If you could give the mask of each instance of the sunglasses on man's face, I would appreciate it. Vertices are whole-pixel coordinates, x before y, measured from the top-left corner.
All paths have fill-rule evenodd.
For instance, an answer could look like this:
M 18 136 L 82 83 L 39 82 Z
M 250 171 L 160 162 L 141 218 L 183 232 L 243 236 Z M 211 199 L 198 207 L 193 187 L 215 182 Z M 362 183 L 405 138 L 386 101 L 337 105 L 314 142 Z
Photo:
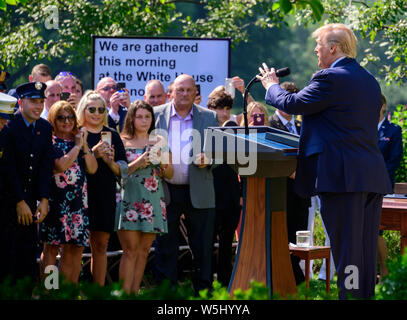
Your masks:
M 87 109 L 89 112 L 89 113 L 93 114 L 97 111 L 95 110 L 98 110 L 99 114 L 103 114 L 106 110 L 106 108 L 104 107 L 97 107 L 99 108 L 91 106 L 89 107 L 87 107 Z
M 64 123 L 67 119 L 69 122 L 73 122 L 75 118 L 75 116 L 74 115 L 62 116 L 64 115 L 59 115 L 58 117 L 57 115 L 57 120 Z

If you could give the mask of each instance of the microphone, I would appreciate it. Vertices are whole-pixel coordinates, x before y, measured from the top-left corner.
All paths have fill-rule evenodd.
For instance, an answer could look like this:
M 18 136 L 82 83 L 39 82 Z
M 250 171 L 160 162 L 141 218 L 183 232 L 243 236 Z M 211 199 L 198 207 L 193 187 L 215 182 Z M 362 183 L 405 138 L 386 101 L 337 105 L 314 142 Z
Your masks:
M 288 76 L 290 73 L 290 69 L 287 67 L 279 69 L 276 72 L 277 77 L 280 77 L 278 78 Z
M 276 76 L 280 78 L 283 77 L 288 76 L 290 73 L 290 69 L 288 67 L 284 67 L 286 68 L 283 68 L 276 70 Z M 255 82 L 260 82 L 260 80 L 256 78 Z M 261 74 L 257 74 L 260 76 L 261 76 Z

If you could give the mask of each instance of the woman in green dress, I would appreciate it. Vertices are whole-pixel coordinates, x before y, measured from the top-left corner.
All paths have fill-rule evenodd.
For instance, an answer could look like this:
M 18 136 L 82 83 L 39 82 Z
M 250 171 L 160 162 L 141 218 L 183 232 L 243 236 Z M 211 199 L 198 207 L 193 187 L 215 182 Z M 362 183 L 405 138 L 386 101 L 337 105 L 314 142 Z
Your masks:
M 139 288 L 144 272 L 149 252 L 157 233 L 167 233 L 166 209 L 163 190 L 162 177 L 171 178 L 173 174 L 173 168 L 167 142 L 163 137 L 151 134 L 155 126 L 153 109 L 148 103 L 138 100 L 131 105 L 127 113 L 121 137 L 126 151 L 128 166 L 121 168 L 122 182 L 122 190 L 121 194 L 122 200 L 118 213 L 117 222 L 118 237 L 122 247 L 123 251 L 119 269 L 119 277 L 123 282 L 123 289 L 128 293 L 138 294 Z

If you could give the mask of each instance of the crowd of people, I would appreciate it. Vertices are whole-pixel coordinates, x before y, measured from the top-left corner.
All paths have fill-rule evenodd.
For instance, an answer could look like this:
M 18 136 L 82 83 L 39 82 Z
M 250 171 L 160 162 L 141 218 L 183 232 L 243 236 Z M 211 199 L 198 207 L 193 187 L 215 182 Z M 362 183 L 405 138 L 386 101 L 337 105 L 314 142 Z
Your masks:
M 202 151 L 196 153 L 191 164 L 184 155 L 186 148 L 195 151 L 190 135 L 192 129 L 198 130 L 203 140 L 205 127 L 219 125 L 216 113 L 198 105 L 201 99 L 196 93 L 195 81 L 188 75 L 178 76 L 165 93 L 163 84 L 157 80 L 148 81 L 144 100 L 137 100 L 131 103 L 128 89 L 118 90 L 116 82 L 111 78 L 101 78 L 95 89 L 84 92 L 80 81 L 71 72 L 61 71 L 52 80 L 50 68 L 42 63 L 34 67 L 27 83 L 23 84 L 1 96 L 3 125 L 1 169 L 2 213 L 5 218 L 1 224 L 3 262 L 0 273 L 2 280 L 9 276 L 15 279 L 26 277 L 44 279 L 46 266 L 55 265 L 66 280 L 77 283 L 81 272 L 82 252 L 89 247 L 91 251 L 91 271 L 94 282 L 103 286 L 106 278 L 108 245 L 112 234 L 117 235 L 122 251 L 118 275 L 126 292 L 138 293 L 151 246 L 155 245 L 154 272 L 158 281 L 169 279 L 176 284 L 180 216 L 184 219 L 188 234 L 188 243 L 193 253 L 196 270 L 193 282 L 196 291 L 210 287 L 213 280 L 212 263 L 215 223 L 215 195 L 212 167 Z M 236 192 L 234 199 L 234 227 L 229 227 L 226 240 L 221 241 L 219 275 L 225 286 L 229 282 L 232 266 L 232 241 L 240 215 L 240 182 L 234 173 Z M 38 243 L 42 249 L 38 274 L 37 259 Z M 233 101 L 229 94 L 228 109 L 232 107 Z M 219 231 L 219 237 L 223 239 L 225 232 Z M 227 198 L 223 206 L 229 206 Z
M 128 89 L 118 87 L 114 79 L 107 77 L 100 80 L 95 89 L 84 92 L 82 82 L 70 72 L 61 71 L 52 79 L 50 68 L 42 63 L 34 67 L 27 83 L 0 95 L 0 145 L 1 249 L 3 261 L 0 267 L 0 281 L 9 276 L 16 280 L 25 276 L 44 279 L 46 266 L 58 264 L 59 272 L 69 281 L 77 283 L 81 272 L 82 254 L 85 248 L 91 248 L 91 271 L 94 282 L 103 286 L 106 278 L 108 245 L 112 235 L 117 234 L 122 251 L 118 275 L 126 292 L 138 294 L 151 246 L 155 248 L 152 270 L 158 282 L 168 279 L 175 285 L 178 279 L 177 267 L 181 219 L 185 225 L 195 268 L 192 281 L 195 291 L 211 287 L 214 271 L 221 283 L 227 287 L 232 273 L 232 245 L 242 210 L 241 178 L 227 164 L 213 165 L 203 151 L 204 130 L 209 127 L 243 125 L 243 116 L 230 114 L 234 101 L 223 85 L 215 88 L 209 96 L 207 106 L 200 106 L 201 99 L 194 79 L 187 74 L 180 75 L 165 89 L 160 80 L 151 80 L 145 86 L 144 100 L 131 101 Z M 331 244 L 342 299 L 349 291 L 362 298 L 371 296 L 372 256 L 376 257 L 377 240 L 366 250 L 354 236 L 355 232 L 369 240 L 378 235 L 378 221 L 368 222 L 369 213 L 376 218 L 382 195 L 392 192 L 388 174 L 378 174 L 386 167 L 378 147 L 379 142 L 392 181 L 402 155 L 401 129 L 385 120 L 386 99 L 375 91 L 365 103 L 352 88 L 345 94 L 332 87 L 338 81 L 345 88 L 342 71 L 348 68 L 377 90 L 375 80 L 355 62 L 354 34 L 341 24 L 315 32 L 320 71 L 314 74 L 309 86 L 301 90 L 292 82 L 279 83 L 274 70 L 263 64 L 259 78 L 267 91 L 266 102 L 278 109 L 269 117 L 267 107 L 248 96 L 248 126 L 267 125 L 300 136 L 300 150 L 297 170 L 287 180 L 287 221 L 289 241 L 295 243 L 295 231 L 307 229 L 308 215 L 318 193 L 322 203 L 321 212 Z M 344 288 L 345 266 L 352 263 L 363 268 L 367 275 L 360 290 Z M 341 116 L 349 104 L 340 97 L 350 93 L 361 109 L 348 117 Z M 292 257 L 292 264 L 297 285 L 305 280 L 298 258 Z M 356 137 L 360 132 L 342 132 L 352 119 L 354 128 L 367 126 L 368 137 Z M 234 87 L 243 94 L 245 89 L 243 78 L 233 77 Z M 366 150 L 346 154 L 351 139 L 356 146 L 364 145 Z M 352 225 L 361 225 L 372 224 L 368 231 L 352 229 Z M 37 263 L 38 243 L 42 248 L 39 273 Z M 374 183 L 367 178 L 369 167 L 374 171 Z M 219 242 L 218 256 L 213 257 L 214 242 Z M 343 245 L 353 250 L 349 255 L 344 255 Z M 366 172 L 356 166 L 361 160 Z M 359 214 L 371 205 L 370 212 Z M 353 177 L 352 167 L 359 171 Z M 325 93 L 333 91 L 334 98 Z M 295 116 L 302 115 L 302 122 Z

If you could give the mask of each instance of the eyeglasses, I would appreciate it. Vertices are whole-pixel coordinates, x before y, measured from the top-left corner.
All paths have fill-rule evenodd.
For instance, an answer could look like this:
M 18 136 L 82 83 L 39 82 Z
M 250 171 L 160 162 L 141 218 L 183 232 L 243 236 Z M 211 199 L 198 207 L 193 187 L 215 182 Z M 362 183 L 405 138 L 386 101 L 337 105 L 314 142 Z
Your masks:
M 87 110 L 92 114 L 96 112 L 97 109 L 99 113 L 99 114 L 103 114 L 106 110 L 106 108 L 104 107 L 97 107 L 99 108 L 91 106 L 86 108 L 88 109 Z
M 112 89 L 116 91 L 117 91 L 118 87 L 117 89 L 117 85 L 112 85 L 114 86 L 107 86 L 101 89 L 104 91 L 110 91 Z
M 69 122 L 73 122 L 75 118 L 75 116 L 73 115 L 64 116 L 62 115 L 58 115 L 56 119 L 61 122 L 65 123 L 67 119 Z

